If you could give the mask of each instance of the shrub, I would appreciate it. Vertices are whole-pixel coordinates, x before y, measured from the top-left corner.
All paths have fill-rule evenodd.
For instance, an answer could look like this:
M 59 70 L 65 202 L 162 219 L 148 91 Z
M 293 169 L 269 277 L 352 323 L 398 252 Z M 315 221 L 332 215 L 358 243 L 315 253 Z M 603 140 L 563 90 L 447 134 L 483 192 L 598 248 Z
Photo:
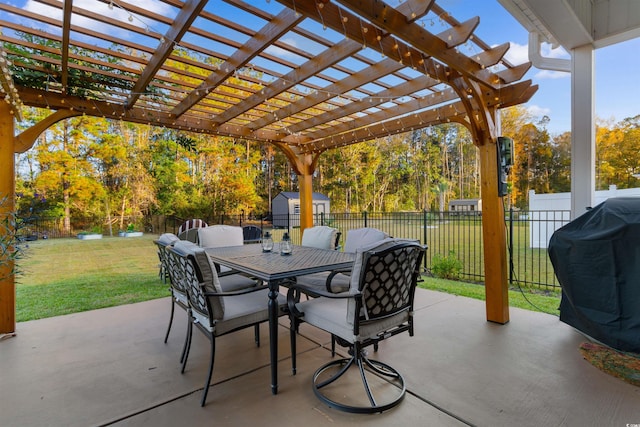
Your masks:
M 448 255 L 444 256 L 440 254 L 435 254 L 432 259 L 431 268 L 431 272 L 435 277 L 444 279 L 455 280 L 459 278 L 463 268 L 463 264 L 456 256 L 454 251 L 450 250 Z

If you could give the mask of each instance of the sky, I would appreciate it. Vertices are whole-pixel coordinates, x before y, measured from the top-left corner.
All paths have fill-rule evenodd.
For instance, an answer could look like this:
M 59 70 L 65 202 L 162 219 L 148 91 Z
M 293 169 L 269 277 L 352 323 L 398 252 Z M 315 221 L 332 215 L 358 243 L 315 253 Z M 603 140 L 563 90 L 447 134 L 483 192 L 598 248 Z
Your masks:
M 640 38 L 595 50 L 595 113 L 599 119 L 614 123 L 640 114 Z M 507 56 L 515 65 L 528 61 L 528 32 L 495 0 L 440 0 L 439 4 L 461 22 L 474 16 L 480 16 L 480 23 L 476 32 L 487 44 L 494 45 L 510 41 L 511 47 Z M 553 136 L 571 130 L 571 74 L 537 69 L 532 67 L 523 79 L 530 79 L 539 86 L 538 91 L 525 106 L 537 117 L 547 116 L 551 119 L 546 127 Z M 545 44 L 542 50 L 543 57 L 571 58 L 562 48 L 552 51 L 550 46 Z
M 640 114 L 640 78 L 640 38 L 630 41 L 595 50 L 595 111 L 598 118 L 612 124 Z M 480 24 L 474 33 L 491 46 L 509 42 L 511 46 L 506 58 L 515 65 L 528 61 L 528 33 L 500 4 L 497 0 L 439 0 L 438 4 L 453 15 L 460 22 L 476 16 L 480 16 Z M 549 117 L 547 128 L 553 136 L 571 130 L 571 74 L 533 68 L 523 78 L 532 80 L 539 87 L 537 92 L 525 106 L 535 118 Z M 142 21 L 132 20 L 128 12 L 117 7 L 108 7 L 108 3 L 97 3 L 93 0 L 75 0 L 74 5 L 81 7 L 102 8 L 97 13 L 112 14 L 122 21 L 128 20 L 134 24 L 142 24 Z M 165 3 L 155 0 L 138 0 L 136 4 L 167 16 L 171 15 L 170 8 L 166 10 L 159 10 L 168 7 Z M 275 14 L 281 7 L 277 1 L 263 0 L 244 0 L 249 3 Z M 542 56 L 570 59 L 569 55 L 561 48 L 553 50 L 547 45 L 543 45 Z M 41 3 L 31 0 L 9 0 L 17 6 L 36 10 L 48 7 Z M 219 0 L 211 0 L 209 5 L 219 11 L 225 4 Z M 247 25 L 252 25 L 248 20 L 255 19 L 250 15 L 235 18 Z M 100 30 L 111 33 L 121 31 L 117 28 L 111 27 Z M 235 33 L 233 38 L 241 42 L 245 36 Z M 167 28 L 153 28 L 164 33 Z M 395 0 L 385 0 L 392 4 Z M 122 37 L 127 35 L 115 34 Z M 191 42 L 198 43 L 198 39 Z

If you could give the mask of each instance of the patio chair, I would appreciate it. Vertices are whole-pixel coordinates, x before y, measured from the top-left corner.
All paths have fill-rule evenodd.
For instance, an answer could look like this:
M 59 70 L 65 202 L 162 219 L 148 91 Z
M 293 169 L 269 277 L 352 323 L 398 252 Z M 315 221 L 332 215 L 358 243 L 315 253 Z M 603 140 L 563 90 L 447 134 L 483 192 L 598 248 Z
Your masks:
M 156 240 L 154 242 L 158 248 L 157 252 L 159 260 L 159 276 L 161 280 L 165 283 L 169 278 L 169 272 L 167 267 L 166 252 L 165 247 L 180 239 L 175 234 L 171 233 L 164 233 Z
M 188 294 L 191 307 L 191 323 L 197 327 L 203 334 L 209 338 L 211 345 L 209 367 L 201 400 L 201 406 L 205 405 L 213 371 L 214 363 L 216 338 L 222 335 L 259 324 L 268 320 L 269 316 L 267 306 L 269 287 L 264 285 L 232 292 L 225 292 L 222 288 L 215 268 L 211 264 L 203 248 L 179 246 L 168 249 L 179 257 L 188 289 Z M 279 315 L 285 314 L 286 299 L 280 294 L 278 300 L 280 306 Z M 190 351 L 191 338 L 189 337 L 186 353 L 182 363 L 182 372 L 184 372 Z
M 251 288 L 262 284 L 262 281 L 248 277 L 242 274 L 227 274 L 225 275 L 217 274 L 221 289 L 225 292 L 231 292 L 248 288 Z M 199 250 L 204 249 L 194 243 L 187 241 L 179 241 L 174 243 L 173 247 L 177 249 L 178 251 L 191 253 L 198 250 L 198 254 L 205 252 Z M 211 264 L 211 268 L 217 269 L 207 256 L 203 257 L 201 261 L 206 260 Z M 205 279 L 210 281 L 213 279 L 207 276 Z
M 344 271 L 339 271 L 315 273 L 296 277 L 297 282 L 308 287 L 314 287 L 318 289 L 325 289 L 330 292 L 343 292 L 348 290 L 350 281 L 349 270 Z M 344 248 L 344 252 L 355 253 L 357 249 L 382 240 L 390 236 L 375 228 L 364 227 L 366 228 L 352 229 L 347 231 L 347 237 Z
M 184 359 L 189 340 L 191 328 L 189 299 L 187 293 L 187 288 L 184 279 L 184 275 L 179 260 L 170 249 L 173 245 L 178 244 L 183 241 L 178 239 L 172 243 L 164 246 L 163 249 L 169 278 L 171 295 L 171 305 L 170 318 L 164 340 L 166 345 L 171 329 L 176 305 L 187 312 L 187 332 L 185 336 L 185 340 L 181 354 L 180 361 L 182 363 Z
M 301 243 L 302 246 L 315 247 L 315 248 L 337 250 L 341 233 L 337 229 L 326 226 L 315 226 L 305 229 L 303 232 Z
M 242 246 L 244 243 L 244 235 L 242 227 L 236 226 L 218 224 L 205 227 L 198 229 L 198 236 L 199 246 L 205 248 L 213 248 L 231 246 Z M 236 272 L 225 266 L 216 265 L 216 270 L 219 275 L 235 274 Z
M 243 233 L 243 239 L 245 244 L 249 243 L 260 243 L 262 240 L 262 229 L 254 225 L 247 225 L 242 227 Z
M 179 239 L 183 240 L 187 240 L 198 244 L 198 229 L 203 227 L 207 227 L 207 223 L 200 219 L 190 219 L 181 224 L 178 230 L 178 235 Z
M 296 375 L 296 337 L 299 324 L 305 322 L 328 332 L 337 337 L 341 345 L 348 346 L 350 357 L 332 361 L 319 368 L 312 376 L 313 390 L 317 397 L 332 408 L 354 413 L 367 413 L 382 412 L 396 406 L 404 397 L 406 390 L 404 379 L 400 373 L 388 364 L 368 358 L 365 351 L 366 347 L 406 331 L 413 337 L 413 303 L 416 284 L 425 247 L 413 241 L 389 238 L 357 250 L 349 291 L 337 294 L 297 284 L 290 288 L 287 295 L 291 323 L 290 332 L 293 374 Z M 350 371 L 357 367 L 364 389 L 361 397 L 350 392 L 346 394 L 339 384 L 331 386 Z M 295 298 L 298 291 L 305 292 L 317 297 L 301 302 Z

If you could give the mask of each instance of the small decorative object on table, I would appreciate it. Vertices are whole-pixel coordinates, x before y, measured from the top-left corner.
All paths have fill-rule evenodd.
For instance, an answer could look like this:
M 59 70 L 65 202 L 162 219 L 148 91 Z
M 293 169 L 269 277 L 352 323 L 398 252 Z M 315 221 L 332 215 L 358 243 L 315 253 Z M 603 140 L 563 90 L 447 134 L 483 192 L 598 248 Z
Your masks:
M 286 231 L 283 236 L 282 240 L 280 243 L 280 254 L 283 255 L 291 255 L 293 248 L 289 235 Z
M 271 235 L 269 231 L 265 232 L 261 243 L 263 252 L 271 252 L 273 248 L 274 244 L 274 243 Z

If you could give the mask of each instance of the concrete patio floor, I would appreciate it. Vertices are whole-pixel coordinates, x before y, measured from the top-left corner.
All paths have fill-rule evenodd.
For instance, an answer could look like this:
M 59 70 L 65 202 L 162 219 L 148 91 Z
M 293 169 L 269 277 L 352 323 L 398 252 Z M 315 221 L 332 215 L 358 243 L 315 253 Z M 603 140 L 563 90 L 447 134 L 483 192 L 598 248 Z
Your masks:
M 418 289 L 416 305 L 416 336 L 404 334 L 381 343 L 375 358 L 395 366 L 407 379 L 408 395 L 398 407 L 382 414 L 368 415 L 347 414 L 327 407 L 315 397 L 310 385 L 313 372 L 330 359 L 329 336 L 304 324 L 298 342 L 298 374 L 292 377 L 287 319 L 282 317 L 279 338 L 279 395 L 271 395 L 267 325 L 261 326 L 262 347 L 254 346 L 252 328 L 225 336 L 217 340 L 216 365 L 206 407 L 201 408 L 199 404 L 208 361 L 209 344 L 205 336 L 196 331 L 186 372 L 180 375 L 179 358 L 186 325 L 186 314 L 179 308 L 168 343 L 163 343 L 169 312 L 169 298 L 17 324 L 17 336 L 0 342 L 0 427 L 117 425 L 122 426 L 323 426 L 328 425 L 423 426 L 624 426 L 640 422 L 640 389 L 599 371 L 582 358 L 577 348 L 586 338 L 553 316 L 511 308 L 511 322 L 504 326 L 486 322 L 484 302 Z

